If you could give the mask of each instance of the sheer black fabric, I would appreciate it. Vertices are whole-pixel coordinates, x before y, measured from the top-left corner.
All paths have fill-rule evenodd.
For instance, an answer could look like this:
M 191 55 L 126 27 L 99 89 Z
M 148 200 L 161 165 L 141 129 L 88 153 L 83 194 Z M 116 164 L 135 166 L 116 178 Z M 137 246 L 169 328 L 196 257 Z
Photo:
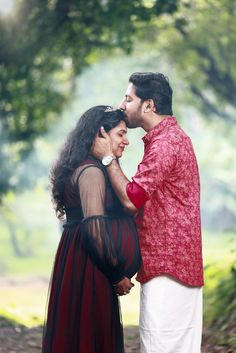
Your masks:
M 94 217 L 90 217 L 84 220 L 82 225 L 84 232 L 84 242 L 87 250 L 90 256 L 93 261 L 103 273 L 107 276 L 109 280 L 113 283 L 119 282 L 124 276 L 125 272 L 124 263 L 125 261 L 120 254 L 118 255 L 115 248 L 115 243 L 113 238 L 111 238 L 110 233 L 113 230 L 108 217 L 107 219 L 103 216 L 96 216 Z
M 67 219 L 56 256 L 51 283 L 47 320 L 44 332 L 43 347 L 43 353 L 124 353 L 123 337 L 118 298 L 112 285 L 126 276 L 130 278 L 136 273 L 140 266 L 140 254 L 136 228 L 132 217 L 126 214 L 111 187 L 104 168 L 98 160 L 90 159 L 78 168 L 65 187 L 64 199 Z

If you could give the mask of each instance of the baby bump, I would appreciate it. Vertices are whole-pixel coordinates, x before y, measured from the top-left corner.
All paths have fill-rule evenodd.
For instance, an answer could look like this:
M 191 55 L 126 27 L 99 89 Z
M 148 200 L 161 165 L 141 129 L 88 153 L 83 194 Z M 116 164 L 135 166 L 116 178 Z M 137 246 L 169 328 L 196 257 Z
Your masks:
M 138 237 L 137 233 L 136 226 L 132 218 L 133 217 L 126 217 L 124 218 L 120 218 L 113 221 L 112 224 L 113 231 L 112 231 L 118 256 L 124 264 L 125 271 L 125 275 L 130 278 L 138 271 L 141 265 L 141 258 Z

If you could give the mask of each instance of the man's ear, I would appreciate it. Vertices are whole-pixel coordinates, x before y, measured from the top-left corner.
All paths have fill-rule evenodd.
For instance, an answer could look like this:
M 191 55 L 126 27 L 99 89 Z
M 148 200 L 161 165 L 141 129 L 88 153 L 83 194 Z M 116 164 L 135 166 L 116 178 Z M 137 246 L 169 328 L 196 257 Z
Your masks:
M 155 104 L 154 106 L 154 101 L 151 99 L 149 99 L 145 101 L 144 104 L 145 109 L 144 112 L 147 112 L 156 111 Z

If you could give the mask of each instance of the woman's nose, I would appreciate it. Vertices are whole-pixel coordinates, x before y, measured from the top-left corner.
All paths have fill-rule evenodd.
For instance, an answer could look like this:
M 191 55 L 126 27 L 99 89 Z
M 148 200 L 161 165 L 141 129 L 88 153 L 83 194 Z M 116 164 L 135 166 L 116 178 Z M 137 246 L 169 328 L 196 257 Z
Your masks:
M 128 145 L 129 143 L 129 141 L 126 137 L 123 142 L 124 142 L 125 145 Z

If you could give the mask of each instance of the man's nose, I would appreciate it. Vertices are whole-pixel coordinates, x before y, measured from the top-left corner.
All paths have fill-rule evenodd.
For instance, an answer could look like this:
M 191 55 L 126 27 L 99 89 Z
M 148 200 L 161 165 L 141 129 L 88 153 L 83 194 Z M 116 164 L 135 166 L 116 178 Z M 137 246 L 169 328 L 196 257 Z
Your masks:
M 126 107 L 125 102 L 123 99 L 120 103 L 119 108 L 124 111 L 126 110 Z
M 124 140 L 124 144 L 127 145 L 129 144 L 129 140 L 127 138 Z

